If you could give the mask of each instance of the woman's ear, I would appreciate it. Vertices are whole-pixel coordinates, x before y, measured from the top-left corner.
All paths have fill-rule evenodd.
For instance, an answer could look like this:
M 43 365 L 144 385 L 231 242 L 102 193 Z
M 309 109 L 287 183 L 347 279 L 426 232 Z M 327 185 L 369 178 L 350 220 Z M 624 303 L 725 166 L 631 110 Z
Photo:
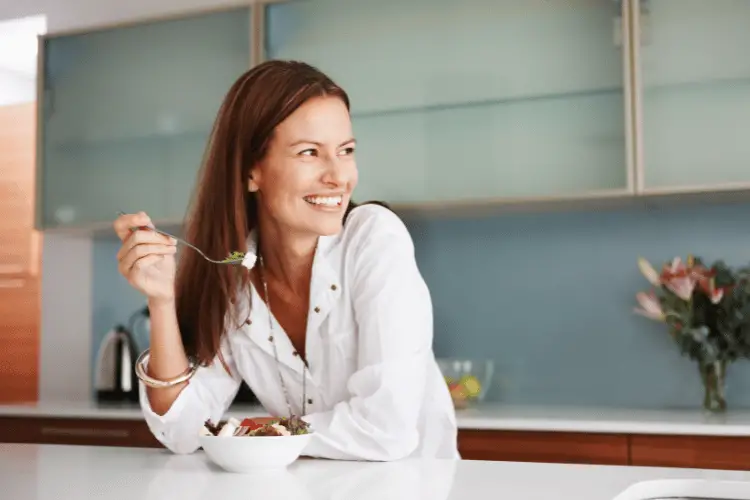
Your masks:
M 258 187 L 256 183 L 253 178 L 252 174 L 251 174 L 248 180 L 248 191 L 251 192 L 256 192 L 258 191 Z
M 249 173 L 248 182 L 248 192 L 254 193 L 258 191 L 259 187 L 257 182 L 260 174 L 256 165 L 255 167 L 251 168 Z

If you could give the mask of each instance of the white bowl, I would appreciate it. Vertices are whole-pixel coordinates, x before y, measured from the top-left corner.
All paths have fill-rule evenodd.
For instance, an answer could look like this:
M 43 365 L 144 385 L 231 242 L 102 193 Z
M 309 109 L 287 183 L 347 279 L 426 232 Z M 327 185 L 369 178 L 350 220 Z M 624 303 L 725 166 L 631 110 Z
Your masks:
M 297 460 L 310 440 L 311 434 L 288 436 L 200 436 L 200 443 L 209 459 L 224 470 L 231 472 L 243 473 L 271 469 L 282 469 Z

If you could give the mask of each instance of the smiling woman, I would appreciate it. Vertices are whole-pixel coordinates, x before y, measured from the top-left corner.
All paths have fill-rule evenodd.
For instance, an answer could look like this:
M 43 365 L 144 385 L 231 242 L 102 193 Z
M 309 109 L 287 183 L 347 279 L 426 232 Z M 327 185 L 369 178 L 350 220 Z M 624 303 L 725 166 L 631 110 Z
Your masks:
M 187 220 L 186 239 L 214 258 L 242 251 L 244 268 L 213 264 L 194 252 L 185 253 L 175 274 L 174 242 L 154 231 L 132 231 L 128 228 L 150 225 L 148 214 L 123 215 L 114 224 L 123 243 L 118 255 L 120 271 L 148 300 L 152 323 L 150 349 L 141 356 L 141 403 L 149 428 L 164 445 L 176 453 L 190 453 L 199 447 L 199 434 L 206 421 L 219 422 L 244 379 L 270 414 L 302 417 L 311 427 L 311 439 L 303 454 L 334 459 L 392 460 L 409 456 L 458 458 L 454 407 L 432 351 L 433 325 L 431 296 L 416 264 L 412 239 L 399 217 L 379 204 L 355 205 L 351 200 L 358 180 L 348 95 L 319 70 L 302 62 L 270 61 L 254 67 L 235 82 L 222 104 L 208 145 L 194 206 Z

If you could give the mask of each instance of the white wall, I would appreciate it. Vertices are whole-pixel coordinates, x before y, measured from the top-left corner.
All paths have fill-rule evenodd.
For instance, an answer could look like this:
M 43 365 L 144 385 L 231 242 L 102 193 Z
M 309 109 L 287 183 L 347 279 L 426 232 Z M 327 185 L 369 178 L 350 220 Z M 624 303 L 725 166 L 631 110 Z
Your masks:
M 12 71 L 0 68 L 0 106 L 16 104 L 35 100 L 35 95 L 36 89 L 35 78 L 27 75 L 19 74 Z
M 44 239 L 42 275 L 42 332 L 40 362 L 40 400 L 77 400 L 90 399 L 92 319 L 92 242 L 90 238 L 48 234 Z M 47 32 L 51 33 L 197 9 L 253 3 L 251 0 L 107 0 L 29 0 L 22 2 L 15 0 L 0 0 L 0 21 L 36 15 L 47 15 Z M 15 85 L 15 95 L 28 94 L 29 86 L 19 86 L 18 80 L 3 79 L 0 74 L 0 88 Z

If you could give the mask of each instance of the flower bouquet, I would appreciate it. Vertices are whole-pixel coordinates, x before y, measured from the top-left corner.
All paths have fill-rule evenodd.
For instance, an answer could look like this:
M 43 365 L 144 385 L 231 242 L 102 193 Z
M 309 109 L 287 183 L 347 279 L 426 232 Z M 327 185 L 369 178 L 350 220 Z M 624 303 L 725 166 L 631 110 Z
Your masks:
M 641 272 L 655 288 L 647 292 L 640 292 L 635 295 L 640 306 L 634 310 L 647 318 L 665 323 L 671 336 L 679 347 L 682 354 L 697 362 L 704 388 L 703 408 L 712 412 L 726 411 L 725 380 L 727 366 L 738 359 L 750 357 L 750 268 L 732 269 L 721 260 L 707 266 L 700 259 L 689 256 L 685 264 L 678 256 L 663 266 L 661 272 L 657 272 L 646 259 L 640 258 L 637 262 Z

